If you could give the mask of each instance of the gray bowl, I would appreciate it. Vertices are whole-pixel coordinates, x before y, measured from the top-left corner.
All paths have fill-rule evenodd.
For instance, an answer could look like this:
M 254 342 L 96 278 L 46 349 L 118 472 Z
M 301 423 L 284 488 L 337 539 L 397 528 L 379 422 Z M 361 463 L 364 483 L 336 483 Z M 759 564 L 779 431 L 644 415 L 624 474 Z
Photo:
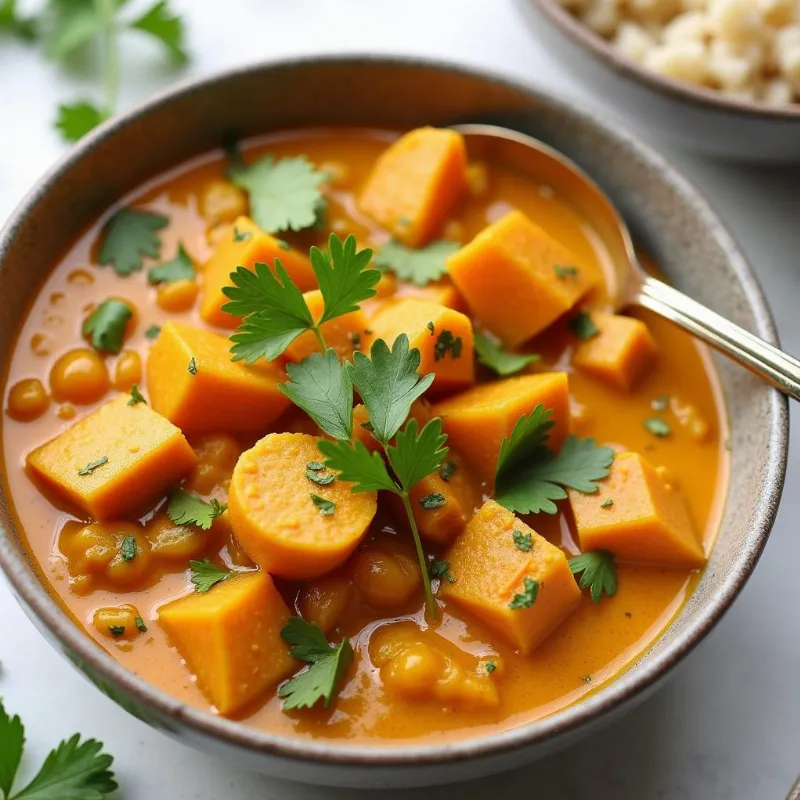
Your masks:
M 656 257 L 671 280 L 681 289 L 768 340 L 777 341 L 772 319 L 754 274 L 728 232 L 691 185 L 653 151 L 608 124 L 537 91 L 493 76 L 435 62 L 348 56 L 283 61 L 249 67 L 177 87 L 98 129 L 69 152 L 26 198 L 0 235 L 0 274 L 5 300 L 0 306 L 0 363 L 6 361 L 18 324 L 49 267 L 87 224 L 119 197 L 161 171 L 235 136 L 313 125 L 415 126 L 470 121 L 493 121 L 535 135 L 568 154 L 601 183 L 630 221 L 636 239 Z M 131 713 L 188 744 L 248 768 L 299 781 L 343 785 L 400 787 L 462 780 L 515 767 L 563 746 L 615 719 L 648 696 L 714 626 L 746 582 L 769 536 L 784 480 L 788 428 L 786 399 L 741 368 L 720 359 L 718 365 L 731 423 L 732 477 L 719 540 L 696 592 L 657 644 L 620 678 L 583 701 L 549 717 L 505 732 L 433 746 L 406 742 L 377 747 L 272 735 L 190 707 L 137 678 L 76 628 L 40 582 L 22 547 L 4 496 L 0 497 L 0 562 L 20 602 L 36 625 L 89 679 Z
M 607 106 L 633 123 L 659 137 L 702 154 L 733 161 L 769 163 L 800 163 L 800 104 L 778 107 L 728 97 L 719 92 L 658 75 L 620 54 L 605 40 L 569 12 L 556 0 L 517 0 L 521 12 L 539 43 L 551 53 Z

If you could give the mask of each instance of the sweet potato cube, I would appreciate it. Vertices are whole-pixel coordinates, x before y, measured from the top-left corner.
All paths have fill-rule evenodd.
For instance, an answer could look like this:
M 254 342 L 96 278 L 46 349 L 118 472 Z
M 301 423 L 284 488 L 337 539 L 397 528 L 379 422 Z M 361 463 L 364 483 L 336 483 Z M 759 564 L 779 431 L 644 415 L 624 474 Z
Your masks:
M 321 331 L 327 345 L 334 350 L 340 359 L 351 359 L 354 350 L 361 349 L 369 326 L 367 318 L 363 311 L 359 309 L 348 314 L 330 320 L 321 326 Z M 300 361 L 315 352 L 321 352 L 321 348 L 315 334 L 310 330 L 299 336 L 285 351 L 286 359 L 293 361 Z M 314 290 L 303 294 L 314 320 L 319 320 L 324 310 L 324 302 L 320 290 Z
M 466 168 L 466 150 L 463 137 L 453 130 L 424 127 L 409 132 L 392 144 L 378 159 L 360 195 L 359 204 L 361 210 L 391 232 L 394 237 L 411 247 L 420 247 L 430 242 L 440 229 L 456 203 L 467 191 Z
M 473 240 L 449 258 L 447 264 L 451 278 L 478 320 L 511 347 L 518 346 L 542 331 L 576 304 L 595 283 L 586 270 L 578 269 L 576 273 L 561 278 L 554 267 L 574 267 L 577 261 L 572 253 L 519 211 L 512 211 L 480 232 Z
M 149 355 L 147 367 L 148 388 L 153 408 L 188 434 L 216 432 L 256 432 L 265 430 L 286 410 L 290 401 L 278 390 L 278 383 L 284 379 L 283 372 L 273 364 L 265 362 L 252 365 L 231 361 L 228 339 L 213 332 L 171 321 L 164 326 Z
M 99 521 L 115 518 L 144 508 L 159 497 L 173 483 L 180 479 L 195 466 L 196 456 L 179 429 L 169 421 L 145 404 L 128 405 L 129 397 L 126 393 L 109 402 L 30 454 L 27 459 L 27 467 L 47 485 Z
M 425 300 L 408 298 L 389 305 L 376 313 L 369 324 L 373 334 L 369 337 L 369 347 L 375 339 L 384 339 L 390 348 L 398 335 L 405 333 L 409 339 L 410 347 L 419 349 L 421 357 L 419 374 L 435 373 L 436 377 L 430 391 L 436 393 L 453 392 L 469 387 L 474 383 L 473 330 L 469 318 L 460 312 Z
M 570 418 L 568 380 L 565 372 L 523 375 L 481 385 L 434 405 L 434 415 L 442 417 L 444 429 L 449 438 L 448 444 L 465 457 L 485 480 L 493 479 L 502 440 L 509 436 L 519 418 L 524 414 L 529 414 L 539 403 L 551 411 L 555 424 L 550 430 L 548 445 L 554 450 L 559 449 L 569 432 Z
M 454 582 L 442 581 L 441 596 L 473 615 L 501 636 L 524 655 L 531 653 L 554 628 L 573 610 L 580 600 L 580 590 L 572 575 L 565 554 L 493 500 L 488 500 L 473 518 L 445 556 Z M 534 602 L 527 607 L 512 607 L 516 596 L 524 593 L 526 580 L 539 583 Z M 530 536 L 531 549 L 524 549 L 515 542 L 514 531 L 525 540 Z
M 234 576 L 203 593 L 194 593 L 164 605 L 158 611 L 159 621 L 191 671 L 196 676 L 200 688 L 221 715 L 229 715 L 247 705 L 267 689 L 287 677 L 298 667 L 279 633 L 291 614 L 267 573 L 255 571 Z
M 249 217 L 238 217 L 230 235 L 225 237 L 205 265 L 203 272 L 203 288 L 199 315 L 207 323 L 215 326 L 232 329 L 239 325 L 240 319 L 222 311 L 222 306 L 229 301 L 223 293 L 222 288 L 233 285 L 229 276 L 239 265 L 253 271 L 256 262 L 264 262 L 272 268 L 277 257 L 292 279 L 302 291 L 312 290 L 317 284 L 310 262 L 306 256 L 290 248 L 282 241 L 264 232 Z
M 601 333 L 591 338 L 580 342 L 575 349 L 573 357 L 574 365 L 586 372 L 595 375 L 625 392 L 630 391 L 653 362 L 657 355 L 656 344 L 645 323 L 635 318 L 595 312 L 591 317 Z
M 430 301 L 461 312 L 467 312 L 466 304 L 449 277 L 445 277 L 421 287 L 408 283 L 399 285 L 395 293 L 395 298 L 400 299 L 411 297 Z
M 628 452 L 616 455 L 608 477 L 599 483 L 600 493 L 586 494 L 569 490 L 569 496 L 582 551 L 607 550 L 622 560 L 644 562 L 679 567 L 699 567 L 705 563 L 703 548 L 695 532 L 683 499 L 678 490 L 645 459 L 637 453 Z

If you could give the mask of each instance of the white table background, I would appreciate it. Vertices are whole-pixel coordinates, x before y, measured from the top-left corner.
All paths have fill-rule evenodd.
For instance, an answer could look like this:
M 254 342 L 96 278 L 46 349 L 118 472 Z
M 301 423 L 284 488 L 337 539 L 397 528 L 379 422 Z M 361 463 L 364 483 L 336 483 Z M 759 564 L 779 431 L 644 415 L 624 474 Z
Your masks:
M 562 753 L 515 772 L 461 786 L 402 792 L 407 800 L 483 799 L 502 790 L 507 796 L 567 800 L 781 800 L 800 769 L 800 535 L 795 524 L 800 502 L 796 486 L 800 445 L 794 436 L 784 502 L 764 558 L 733 609 L 661 692 L 618 724 Z M 188 74 L 200 74 L 265 58 L 302 54 L 342 52 L 414 53 L 485 67 L 541 85 L 590 105 L 597 103 L 531 40 L 513 0 L 193 0 L 172 0 L 188 16 L 193 62 Z M 320 800 L 371 800 L 396 793 L 328 789 L 291 784 L 236 771 L 219 760 L 191 751 L 148 728 L 102 695 L 46 644 L 23 614 L 0 577 L 0 690 L 9 711 L 22 715 L 28 739 L 24 770 L 29 775 L 58 741 L 76 731 L 102 739 L 114 757 L 124 800 Z M 800 352 L 799 169 L 740 168 L 669 152 L 706 194 L 737 235 L 759 273 L 788 351 Z M 60 73 L 32 50 L 4 39 L 0 43 L 0 220 L 4 219 L 36 179 L 64 151 L 51 127 L 56 102 L 96 92 L 96 82 L 81 73 Z M 123 109 L 171 80 L 151 43 L 131 41 L 124 54 Z

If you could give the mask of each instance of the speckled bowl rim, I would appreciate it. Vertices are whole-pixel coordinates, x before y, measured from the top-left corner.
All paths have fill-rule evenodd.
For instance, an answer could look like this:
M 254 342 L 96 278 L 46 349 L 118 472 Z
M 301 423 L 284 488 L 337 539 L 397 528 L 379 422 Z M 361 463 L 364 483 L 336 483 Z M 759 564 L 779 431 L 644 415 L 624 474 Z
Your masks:
M 50 594 L 25 559 L 19 555 L 6 532 L 0 528 L 0 565 L 20 598 L 60 643 L 100 676 L 165 717 L 180 722 L 200 734 L 249 751 L 297 761 L 336 766 L 355 765 L 383 767 L 450 763 L 508 752 L 559 739 L 589 725 L 652 687 L 685 657 L 713 628 L 744 586 L 763 550 L 773 523 L 784 480 L 788 446 L 788 405 L 785 397 L 773 390 L 770 397 L 768 462 L 764 493 L 744 545 L 725 581 L 674 642 L 651 653 L 647 659 L 594 694 L 550 716 L 504 731 L 438 744 L 371 745 L 312 740 L 260 731 L 187 705 L 136 676 L 79 630 Z M 180 83 L 100 126 L 70 150 L 38 183 L 22 201 L 0 234 L 0 263 L 16 231 L 40 200 L 85 153 L 153 110 L 171 103 L 174 99 L 198 94 L 213 84 L 276 68 L 347 64 L 429 68 L 490 82 L 523 94 L 538 102 L 579 114 L 589 124 L 616 138 L 631 157 L 650 164 L 678 191 L 708 227 L 714 228 L 727 251 L 736 255 L 730 261 L 755 319 L 755 332 L 770 342 L 777 343 L 776 329 L 758 281 L 729 232 L 692 185 L 661 156 L 613 124 L 585 111 L 579 112 L 542 89 L 487 71 L 439 60 L 396 55 L 344 54 L 269 60 Z
M 784 106 L 770 106 L 764 103 L 733 98 L 709 88 L 699 87 L 674 79 L 658 75 L 616 51 L 609 42 L 572 14 L 556 0 L 516 0 L 528 6 L 534 6 L 575 43 L 587 51 L 598 61 L 624 77 L 635 81 L 644 87 L 682 102 L 739 117 L 744 116 L 750 118 L 790 121 L 800 121 L 800 103 Z

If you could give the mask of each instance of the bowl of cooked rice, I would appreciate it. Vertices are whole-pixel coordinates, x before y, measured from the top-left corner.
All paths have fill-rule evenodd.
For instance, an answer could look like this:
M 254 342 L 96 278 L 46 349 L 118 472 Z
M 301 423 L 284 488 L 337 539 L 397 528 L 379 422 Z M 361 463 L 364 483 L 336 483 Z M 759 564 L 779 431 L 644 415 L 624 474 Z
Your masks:
M 800 162 L 800 2 L 796 0 L 518 0 L 534 34 L 563 64 L 595 92 L 609 109 L 652 133 L 698 152 L 729 160 L 779 163 Z

